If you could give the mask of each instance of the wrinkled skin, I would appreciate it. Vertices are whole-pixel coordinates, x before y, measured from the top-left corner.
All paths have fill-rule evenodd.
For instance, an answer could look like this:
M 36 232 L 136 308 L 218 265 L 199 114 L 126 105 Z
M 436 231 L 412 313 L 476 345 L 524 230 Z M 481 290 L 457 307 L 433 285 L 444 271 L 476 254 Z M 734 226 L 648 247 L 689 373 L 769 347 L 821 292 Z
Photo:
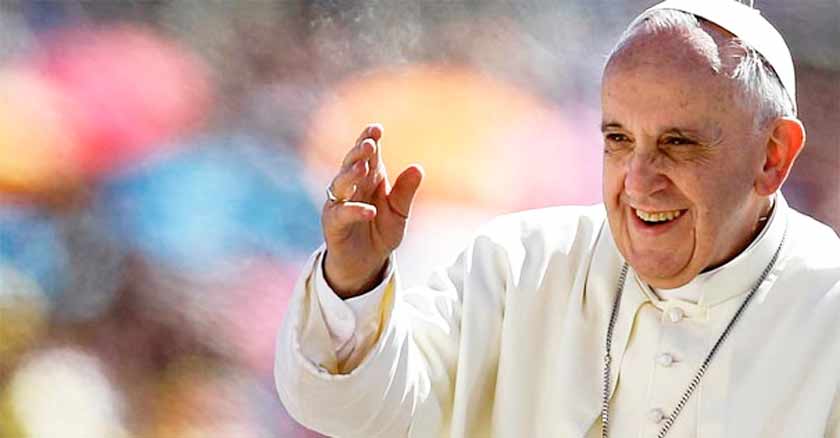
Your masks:
M 744 103 L 734 81 L 725 74 L 726 66 L 721 64 L 715 39 L 722 36 L 714 28 L 685 31 L 636 35 L 611 58 L 605 69 L 602 88 L 604 147 L 604 198 L 610 227 L 620 252 L 643 280 L 655 287 L 672 288 L 686 284 L 703 271 L 723 264 L 743 250 L 760 231 L 760 217 L 770 210 L 770 196 L 781 184 L 802 142 L 792 151 L 778 149 L 780 139 L 796 143 L 795 135 L 788 133 L 799 121 L 757 123 L 757 111 Z M 651 212 L 679 211 L 681 216 L 663 225 L 649 226 L 637 217 L 635 209 Z

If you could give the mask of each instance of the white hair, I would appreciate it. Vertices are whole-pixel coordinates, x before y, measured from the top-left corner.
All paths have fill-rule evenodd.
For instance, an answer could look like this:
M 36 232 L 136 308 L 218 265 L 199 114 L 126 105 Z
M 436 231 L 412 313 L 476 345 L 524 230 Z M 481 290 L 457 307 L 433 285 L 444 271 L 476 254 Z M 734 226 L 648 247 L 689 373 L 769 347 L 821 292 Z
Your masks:
M 748 104 L 757 109 L 755 122 L 759 125 L 779 117 L 796 117 L 795 106 L 772 67 L 767 62 L 761 54 L 738 38 L 731 37 L 721 46 L 719 42 L 718 51 L 722 54 L 729 54 L 725 73 L 737 83 Z M 702 29 L 702 25 L 709 22 L 692 14 L 678 10 L 658 9 L 641 14 L 629 25 L 607 58 L 609 62 L 618 51 L 628 44 L 629 40 L 640 31 L 655 33 L 670 31 Z M 712 66 L 718 70 L 720 64 Z

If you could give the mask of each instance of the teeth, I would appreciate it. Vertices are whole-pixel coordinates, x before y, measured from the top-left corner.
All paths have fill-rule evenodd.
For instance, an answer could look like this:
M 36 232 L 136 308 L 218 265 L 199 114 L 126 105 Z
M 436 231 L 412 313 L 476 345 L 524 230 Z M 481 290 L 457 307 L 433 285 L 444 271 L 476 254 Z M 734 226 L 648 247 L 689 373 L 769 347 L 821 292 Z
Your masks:
M 658 222 L 669 221 L 674 219 L 680 216 L 681 212 L 680 210 L 667 211 L 659 212 L 646 212 L 641 210 L 635 209 L 635 211 L 638 217 L 647 222 Z

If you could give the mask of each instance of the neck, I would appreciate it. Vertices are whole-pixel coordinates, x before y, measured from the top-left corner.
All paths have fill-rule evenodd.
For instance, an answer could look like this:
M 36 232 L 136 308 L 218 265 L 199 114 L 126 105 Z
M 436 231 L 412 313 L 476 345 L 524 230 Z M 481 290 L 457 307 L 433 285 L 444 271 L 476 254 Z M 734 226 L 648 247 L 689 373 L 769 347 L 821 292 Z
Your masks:
M 760 201 L 761 205 L 756 214 L 750 216 L 751 226 L 746 238 L 736 246 L 732 252 L 727 255 L 722 261 L 707 266 L 702 272 L 707 272 L 724 265 L 736 257 L 747 248 L 755 241 L 768 223 L 775 204 L 775 197 L 769 197 Z

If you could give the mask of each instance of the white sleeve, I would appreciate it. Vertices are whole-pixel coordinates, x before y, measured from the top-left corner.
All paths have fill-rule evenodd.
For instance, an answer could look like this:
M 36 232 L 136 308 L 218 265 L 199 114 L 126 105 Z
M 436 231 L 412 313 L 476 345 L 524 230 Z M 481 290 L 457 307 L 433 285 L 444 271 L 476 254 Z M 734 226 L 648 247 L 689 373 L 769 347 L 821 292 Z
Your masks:
M 371 347 L 375 338 L 380 322 L 381 309 L 380 304 L 384 295 L 386 286 L 393 274 L 393 255 L 388 261 L 388 265 L 382 282 L 372 290 L 350 299 L 344 300 L 338 296 L 329 285 L 325 278 L 323 265 L 324 253 L 320 253 L 315 262 L 315 276 L 314 287 L 326 326 L 332 341 L 337 361 L 341 363 L 358 363 Z
M 336 304 L 334 297 L 316 290 L 318 264 L 323 248 L 311 257 L 296 284 L 277 339 L 274 374 L 278 394 L 286 410 L 296 421 L 324 435 L 340 438 L 412 438 L 445 436 L 452 429 L 466 426 L 453 423 L 456 384 L 462 393 L 478 394 L 474 387 L 491 388 L 495 379 L 505 290 L 511 273 L 505 251 L 490 238 L 484 237 L 475 240 L 449 268 L 436 271 L 425 286 L 404 290 L 400 285 L 398 265 L 391 259 L 389 276 L 380 295 Z M 374 335 L 366 341 L 363 354 L 352 351 L 346 361 L 339 361 L 338 352 L 347 353 L 346 343 L 357 331 L 354 322 L 340 323 L 342 309 L 350 316 L 358 303 L 359 332 L 366 332 L 368 322 L 375 321 Z M 485 341 L 464 346 L 461 338 L 465 294 L 469 296 L 469 329 L 473 336 L 483 335 Z M 473 409 L 481 404 L 469 396 L 462 403 L 460 410 Z M 470 373 L 465 378 L 455 379 L 461 365 Z M 372 315 L 365 311 L 375 308 L 366 299 L 376 302 L 378 310 Z M 466 418 L 467 414 L 460 412 L 458 418 Z
M 371 345 L 363 355 L 352 354 L 346 362 L 339 362 L 333 335 L 339 340 L 339 351 L 347 334 L 357 332 L 332 321 L 327 323 L 324 308 L 331 306 L 329 295 L 322 297 L 316 292 L 316 273 L 323 249 L 311 256 L 295 286 L 277 338 L 274 373 L 275 383 L 280 400 L 292 418 L 312 430 L 335 438 L 379 438 L 484 437 L 492 435 L 494 404 L 509 291 L 534 292 L 550 262 L 561 274 L 575 268 L 581 255 L 588 254 L 601 229 L 603 205 L 581 209 L 562 208 L 500 217 L 481 227 L 470 243 L 449 267 L 435 270 L 423 286 L 402 288 L 398 264 L 392 260 L 381 297 L 369 298 L 379 305 L 372 320 L 378 321 Z M 360 303 L 358 321 L 369 321 L 364 311 L 374 306 Z M 344 302 L 352 310 L 356 302 Z

